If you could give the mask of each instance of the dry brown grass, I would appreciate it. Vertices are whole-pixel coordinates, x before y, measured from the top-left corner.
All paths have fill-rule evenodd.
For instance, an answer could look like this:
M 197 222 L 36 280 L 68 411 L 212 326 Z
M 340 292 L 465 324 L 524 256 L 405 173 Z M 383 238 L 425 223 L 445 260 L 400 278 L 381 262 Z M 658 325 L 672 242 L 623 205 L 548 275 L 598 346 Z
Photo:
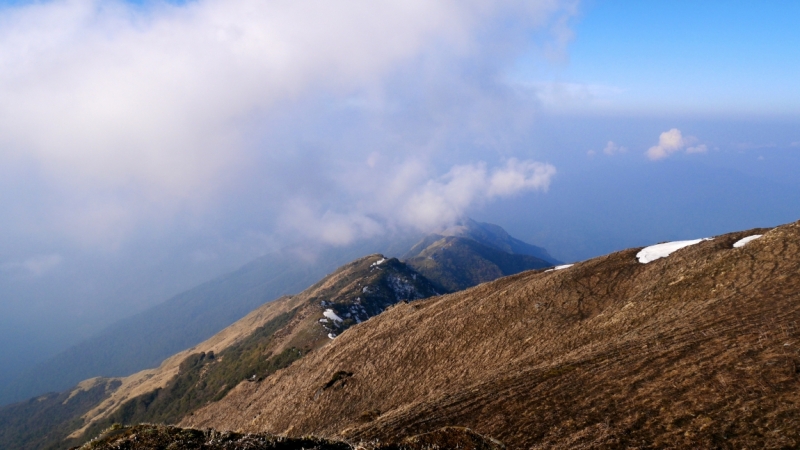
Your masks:
M 192 354 L 213 352 L 219 356 L 224 350 L 245 339 L 260 327 L 282 314 L 295 311 L 289 323 L 274 333 L 269 340 L 268 353 L 263 356 L 277 355 L 285 350 L 293 347 L 309 351 L 322 347 L 330 342 L 326 331 L 319 322 L 323 309 L 319 302 L 323 300 L 336 303 L 345 303 L 360 294 L 362 287 L 380 280 L 388 262 L 380 268 L 373 268 L 372 264 L 384 257 L 376 254 L 361 258 L 341 267 L 298 295 L 283 297 L 260 307 L 245 317 L 204 342 L 170 357 L 157 368 L 145 370 L 121 379 L 121 386 L 83 417 L 85 425 L 72 433 L 69 438 L 79 438 L 94 424 L 109 418 L 127 402 L 137 397 L 164 387 L 178 375 L 180 364 Z M 86 384 L 89 380 L 78 386 Z
M 670 447 L 789 448 L 800 446 L 800 378 L 800 222 L 773 229 L 741 249 L 731 248 L 737 239 L 763 230 L 733 233 L 689 247 L 647 265 L 637 263 L 634 249 L 591 260 L 562 271 L 522 273 L 452 295 L 399 305 L 341 335 L 334 342 L 259 383 L 242 383 L 223 400 L 185 418 L 183 425 L 254 432 L 263 431 L 293 435 L 313 434 L 354 439 L 390 439 L 427 432 L 446 426 L 467 426 L 481 434 L 496 437 L 512 448 L 666 448 Z M 323 390 L 338 371 L 354 374 Z

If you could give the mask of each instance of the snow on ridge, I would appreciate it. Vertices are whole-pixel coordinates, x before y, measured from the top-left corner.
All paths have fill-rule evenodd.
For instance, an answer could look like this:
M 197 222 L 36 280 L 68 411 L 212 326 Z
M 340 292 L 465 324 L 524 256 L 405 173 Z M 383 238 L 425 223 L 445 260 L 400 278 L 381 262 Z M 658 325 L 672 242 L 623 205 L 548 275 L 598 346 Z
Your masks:
M 739 248 L 744 246 L 748 243 L 752 241 L 761 237 L 763 236 L 759 234 L 760 235 L 752 235 L 741 239 L 735 243 L 733 245 L 734 248 Z
M 332 309 L 326 309 L 323 314 L 326 317 L 334 321 L 335 322 L 343 322 L 343 319 L 336 314 Z
M 549 272 L 566 269 L 573 266 L 575 264 L 565 264 L 563 265 L 559 265 L 545 271 L 545 272 Z
M 397 300 L 406 299 L 415 299 L 419 297 L 414 286 L 406 279 L 395 274 L 391 274 L 387 279 L 390 288 L 394 293 Z
M 638 252 L 636 256 L 640 263 L 646 264 L 655 260 L 669 256 L 672 253 L 680 249 L 708 240 L 713 240 L 710 238 L 703 238 L 701 239 L 677 241 L 653 245 L 645 248 Z
M 381 258 L 381 259 L 377 261 L 372 263 L 370 267 L 378 266 L 385 262 L 386 260 L 386 258 Z

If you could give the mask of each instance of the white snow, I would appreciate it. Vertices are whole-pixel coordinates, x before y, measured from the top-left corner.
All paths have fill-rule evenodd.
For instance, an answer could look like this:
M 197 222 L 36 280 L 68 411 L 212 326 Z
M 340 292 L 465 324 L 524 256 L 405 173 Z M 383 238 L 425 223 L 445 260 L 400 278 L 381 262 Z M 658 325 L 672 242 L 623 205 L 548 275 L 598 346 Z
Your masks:
M 336 338 L 336 335 L 332 333 L 328 333 L 328 335 L 327 335 L 329 339 L 333 339 L 332 340 Z
M 329 323 L 329 320 L 326 318 L 322 318 L 318 320 L 320 321 L 318 322 L 323 323 Z
M 693 240 L 677 241 L 653 245 L 643 249 L 636 255 L 640 263 L 645 264 L 661 258 L 667 257 L 674 252 L 685 247 L 693 245 L 706 240 L 711 240 L 711 238 L 702 238 Z
M 566 269 L 573 266 L 575 264 L 566 264 L 564 265 L 559 265 L 545 271 L 546 272 L 551 272 L 553 271 Z
M 386 261 L 386 259 L 385 258 L 381 258 L 381 259 L 371 264 L 371 267 L 380 265 Z
M 763 235 L 753 235 L 744 238 L 740 240 L 733 244 L 734 249 L 735 248 L 739 248 L 744 246 L 748 243 L 756 239 L 761 237 Z
M 323 314 L 326 317 L 336 322 L 343 322 L 343 319 L 336 314 L 332 309 L 326 309 Z
M 386 278 L 389 286 L 394 293 L 397 300 L 406 299 L 415 299 L 419 297 L 413 285 L 406 279 L 395 274 L 393 274 Z

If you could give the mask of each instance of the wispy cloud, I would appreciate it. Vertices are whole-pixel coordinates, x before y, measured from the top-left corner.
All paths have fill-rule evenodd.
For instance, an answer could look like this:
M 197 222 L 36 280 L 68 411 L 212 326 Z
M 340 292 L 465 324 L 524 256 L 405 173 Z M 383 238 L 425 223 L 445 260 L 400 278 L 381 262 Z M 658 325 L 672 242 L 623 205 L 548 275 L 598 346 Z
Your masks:
M 623 93 L 624 89 L 618 87 L 599 84 L 593 84 L 558 82 L 527 82 L 522 85 L 533 91 L 535 96 L 541 103 L 544 108 L 556 111 L 568 111 L 574 109 L 585 110 L 610 105 L 615 97 Z
M 658 160 L 663 159 L 677 152 L 684 150 L 688 153 L 705 153 L 708 149 L 705 144 L 697 144 L 697 138 L 692 136 L 683 136 L 679 129 L 674 128 L 660 134 L 658 144 L 649 148 L 646 154 L 651 160 Z
M 627 152 L 627 148 L 623 146 L 617 144 L 612 141 L 608 141 L 602 152 L 607 155 L 612 156 L 618 154 Z
M 438 230 L 454 223 L 470 208 L 495 199 L 511 196 L 528 191 L 547 191 L 556 173 L 555 166 L 538 162 L 509 159 L 504 165 L 490 169 L 483 163 L 453 166 L 447 173 L 425 180 L 427 172 L 425 166 L 416 160 L 408 161 L 401 166 L 394 177 L 381 179 L 368 196 L 363 196 L 356 206 L 346 211 L 314 208 L 310 199 L 296 199 L 282 217 L 283 228 L 322 242 L 337 245 L 349 244 L 357 239 L 377 236 L 398 227 L 411 228 L 427 232 Z
M 50 254 L 46 255 L 41 255 L 28 258 L 23 261 L 13 262 L 8 262 L 0 265 L 0 270 L 12 272 L 22 272 L 34 276 L 40 276 L 54 269 L 62 263 L 63 257 L 58 254 Z

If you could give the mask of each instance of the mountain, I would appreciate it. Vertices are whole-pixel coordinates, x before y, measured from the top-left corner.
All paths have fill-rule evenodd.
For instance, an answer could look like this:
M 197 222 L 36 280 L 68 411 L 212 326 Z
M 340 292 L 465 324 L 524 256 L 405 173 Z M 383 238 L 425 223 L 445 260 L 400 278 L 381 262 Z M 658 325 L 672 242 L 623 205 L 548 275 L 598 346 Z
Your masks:
M 0 448 L 62 448 L 79 443 L 84 436 L 92 437 L 113 423 L 161 422 L 173 423 L 207 403 L 217 401 L 244 379 L 260 380 L 330 343 L 351 326 L 367 320 L 400 301 L 410 301 L 473 285 L 533 267 L 550 267 L 548 263 L 530 256 L 506 253 L 469 238 L 437 235 L 428 248 L 422 248 L 409 264 L 377 254 L 358 259 L 340 268 L 299 294 L 263 303 L 244 317 L 201 343 L 186 346 L 153 369 L 145 369 L 128 376 L 91 378 L 60 394 L 54 393 L 0 409 Z M 243 304 L 236 294 L 255 300 L 268 288 L 273 288 L 282 275 L 259 281 L 266 272 L 261 259 L 232 274 L 182 295 L 183 302 L 171 301 L 169 306 L 177 309 L 173 315 L 145 315 L 162 326 L 176 321 L 176 328 L 196 326 L 197 317 L 209 317 L 200 300 L 207 298 L 219 299 L 209 310 L 218 314 L 231 314 L 221 310 L 230 302 L 234 308 Z M 153 331 L 155 327 L 142 325 L 141 330 L 121 328 L 131 336 L 130 342 L 155 346 L 164 335 Z M 445 270 L 431 270 L 445 266 L 431 266 L 425 261 L 450 261 Z M 421 261 L 419 266 L 437 280 L 431 281 L 412 266 Z M 446 284 L 449 279 L 459 280 L 459 287 Z M 180 304 L 187 324 L 181 324 Z M 287 263 L 286 274 L 297 268 Z M 125 345 L 116 349 L 124 357 Z M 141 337 L 142 331 L 158 336 Z M 213 297 L 197 293 L 215 292 Z M 63 402 L 63 398 L 82 400 Z M 100 359 L 108 361 L 107 356 L 99 355 Z M 469 275 L 458 277 L 459 271 Z M 440 241 L 451 243 L 443 246 Z
M 287 252 L 279 252 L 261 257 L 228 274 L 221 276 L 173 297 L 143 312 L 113 324 L 94 336 L 70 348 L 37 366 L 15 381 L 0 388 L 0 404 L 16 401 L 50 391 L 62 391 L 86 379 L 99 376 L 108 377 L 126 376 L 147 368 L 156 367 L 167 357 L 202 342 L 264 303 L 289 294 L 300 292 L 342 264 L 379 249 L 402 253 L 415 241 L 414 237 L 404 237 L 393 242 L 369 241 L 349 248 L 330 249 L 320 252 L 312 262 Z
M 511 236 L 500 226 L 487 223 L 480 223 L 468 218 L 463 218 L 454 225 L 449 227 L 438 233 L 431 234 L 427 236 L 411 248 L 407 253 L 402 256 L 403 260 L 414 258 L 435 242 L 445 237 L 456 237 L 470 239 L 480 244 L 509 254 L 524 255 L 532 256 L 550 263 L 549 265 L 558 265 L 562 263 L 551 256 L 546 249 L 526 243 Z
M 120 381 L 96 378 L 82 382 L 72 390 L 61 393 L 50 393 L 5 407 L 0 408 L 0 448 L 24 450 L 46 449 L 55 444 L 59 444 L 75 429 L 81 426 L 81 416 L 93 408 L 120 385 Z
M 454 292 L 505 276 L 514 274 L 527 270 L 551 267 L 553 263 L 529 255 L 508 253 L 480 243 L 470 238 L 453 236 L 443 237 L 434 235 L 421 241 L 428 245 L 420 250 L 418 245 L 409 253 L 416 255 L 405 260 L 410 266 L 436 284 L 443 291 Z
M 511 448 L 659 448 L 795 448 L 800 440 L 800 327 L 800 226 L 799 222 L 767 230 L 750 230 L 695 241 L 622 251 L 555 270 L 531 271 L 485 283 L 466 291 L 400 304 L 363 323 L 355 325 L 328 344 L 259 382 L 242 382 L 218 402 L 211 403 L 181 420 L 182 426 L 284 434 L 290 436 L 316 435 L 352 441 L 393 438 L 436 430 L 443 426 L 461 426 L 498 439 Z M 743 237 L 763 235 L 741 246 Z
M 457 236 L 472 239 L 473 245 L 480 244 L 502 251 L 488 256 L 487 249 L 474 250 L 481 255 L 469 259 L 460 257 L 473 250 L 460 249 L 447 270 L 431 266 L 429 262 L 413 261 L 411 265 L 432 277 L 440 291 L 460 289 L 526 269 L 541 267 L 538 261 L 506 263 L 497 261 L 526 259 L 518 256 L 507 256 L 506 252 L 522 255 L 544 255 L 549 258 L 546 250 L 520 241 L 510 236 L 500 226 L 463 219 L 458 225 L 420 240 L 421 236 L 411 234 L 367 241 L 347 248 L 333 248 L 318 252 L 313 263 L 289 252 L 279 252 L 261 257 L 233 272 L 197 286 L 139 314 L 122 320 L 32 369 L 14 382 L 0 388 L 0 405 L 51 391 L 61 391 L 92 377 L 122 377 L 157 366 L 166 358 L 207 339 L 266 302 L 301 291 L 346 262 L 377 251 L 389 255 L 412 255 L 415 250 L 408 251 L 412 243 L 420 241 L 414 248 L 418 253 L 426 248 L 419 245 L 430 240 L 431 244 L 445 236 Z M 474 272 L 470 277 L 455 277 L 453 264 L 456 272 Z
M 46 396 L 54 405 L 45 410 L 35 408 L 42 402 L 38 399 L 0 409 L 0 447 L 5 448 L 11 444 L 18 448 L 44 448 L 43 442 L 55 449 L 77 443 L 84 432 L 92 437 L 114 423 L 162 422 L 173 423 L 205 404 L 219 400 L 231 389 L 244 380 L 260 380 L 325 345 L 352 326 L 366 320 L 399 302 L 416 300 L 437 294 L 434 285 L 398 259 L 375 254 L 348 263 L 297 295 L 284 297 L 265 304 L 205 342 L 168 358 L 158 368 L 142 371 L 124 378 L 90 380 L 68 392 Z M 81 408 L 66 408 L 58 406 L 64 398 L 83 398 L 90 390 L 93 402 L 81 402 Z M 29 426 L 29 422 L 39 423 L 41 415 L 48 418 L 45 422 L 53 429 L 45 433 Z M 35 440 L 29 436 L 32 430 L 41 435 Z M 8 422 L 1 422 L 3 417 L 9 417 Z M 106 386 L 102 391 L 94 385 Z
M 71 435 L 77 439 L 85 429 L 91 436 L 114 423 L 129 423 L 150 422 L 173 423 L 207 403 L 219 400 L 239 383 L 245 381 L 258 381 L 325 345 L 352 326 L 379 314 L 396 303 L 438 295 L 432 284 L 396 258 L 387 259 L 381 255 L 371 255 L 347 264 L 296 296 L 288 296 L 267 304 L 257 310 L 262 320 L 237 327 L 235 339 L 227 339 L 228 346 L 202 345 L 203 349 L 191 349 L 172 361 L 171 368 L 180 359 L 177 371 L 171 378 L 164 377 L 159 385 L 150 384 L 145 388 L 123 381 L 121 389 L 83 417 L 88 423 L 81 429 Z M 130 385 L 136 389 L 124 389 Z

